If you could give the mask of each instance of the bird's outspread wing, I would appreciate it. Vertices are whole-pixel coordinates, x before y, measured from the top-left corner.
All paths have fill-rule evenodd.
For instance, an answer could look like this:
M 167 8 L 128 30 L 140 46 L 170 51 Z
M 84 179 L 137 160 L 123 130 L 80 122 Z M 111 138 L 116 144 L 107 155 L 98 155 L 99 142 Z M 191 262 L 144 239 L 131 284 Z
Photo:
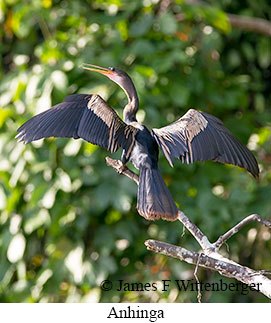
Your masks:
M 103 147 L 112 152 L 114 152 L 120 147 L 124 148 L 127 152 L 133 145 L 137 129 L 124 123 L 113 109 L 98 95 L 75 94 L 66 97 L 62 103 L 58 104 L 47 110 L 35 116 L 23 124 L 18 130 L 17 138 L 21 141 L 28 143 L 42 138 L 55 137 L 81 138 L 93 144 Z
M 257 177 L 259 173 L 258 164 L 253 154 L 249 151 L 247 147 L 240 142 L 234 136 L 223 124 L 219 119 L 206 113 L 190 109 L 185 115 L 173 123 L 162 128 L 152 130 L 153 135 L 171 166 L 173 166 L 174 158 L 178 158 L 184 163 L 188 164 L 197 161 L 211 160 L 234 165 L 247 169 L 253 176 Z

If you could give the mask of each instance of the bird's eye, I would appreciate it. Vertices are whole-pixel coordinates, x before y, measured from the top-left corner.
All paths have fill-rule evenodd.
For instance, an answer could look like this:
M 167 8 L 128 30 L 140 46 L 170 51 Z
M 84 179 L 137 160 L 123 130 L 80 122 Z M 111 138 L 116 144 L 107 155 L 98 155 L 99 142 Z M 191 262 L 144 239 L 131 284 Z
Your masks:
M 108 68 L 112 71 L 115 71 L 115 68 L 114 67 L 110 67 Z

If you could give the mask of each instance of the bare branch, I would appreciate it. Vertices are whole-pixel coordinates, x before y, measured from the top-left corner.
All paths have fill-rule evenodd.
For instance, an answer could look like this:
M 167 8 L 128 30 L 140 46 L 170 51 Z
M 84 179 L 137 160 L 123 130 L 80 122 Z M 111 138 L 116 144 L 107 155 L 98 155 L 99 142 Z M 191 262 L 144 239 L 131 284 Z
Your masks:
M 194 274 L 194 276 L 197 282 L 199 287 L 198 289 L 197 300 L 198 298 L 198 303 L 201 303 L 202 295 L 201 293 L 200 282 L 198 278 L 197 273 L 199 265 L 200 258 L 201 256 L 201 252 L 198 257 L 197 263 L 195 267 Z
M 128 177 L 134 181 L 135 181 L 137 185 L 139 181 L 139 176 L 132 171 L 126 166 L 123 166 L 121 162 L 121 161 L 113 159 L 109 157 L 106 157 L 106 161 L 107 165 L 112 167 L 116 170 L 115 171 L 122 175 L 124 175 Z
M 241 221 L 235 226 L 219 238 L 213 245 L 202 232 L 183 212 L 179 210 L 178 220 L 184 225 L 194 237 L 202 248 L 203 253 L 199 253 L 187 250 L 181 247 L 169 244 L 164 242 L 152 240 L 147 240 L 145 244 L 149 250 L 155 251 L 171 257 L 177 258 L 191 264 L 213 270 L 218 272 L 224 276 L 234 278 L 256 289 L 271 299 L 271 281 L 263 275 L 271 272 L 263 270 L 256 271 L 241 265 L 223 256 L 218 252 L 220 247 L 233 235 L 239 231 L 244 226 L 253 221 L 257 221 L 271 229 L 271 222 L 266 220 L 255 214 L 250 215 Z M 107 157 L 106 159 L 107 165 L 112 167 L 120 174 L 127 176 L 138 184 L 139 180 L 139 176 L 125 166 L 122 165 L 121 161 Z M 200 294 L 198 294 L 198 299 L 200 299 Z
M 195 224 L 191 222 L 191 221 L 183 212 L 179 210 L 179 215 L 178 219 L 189 231 L 194 237 L 197 241 L 206 254 L 207 254 L 211 253 L 215 251 L 215 249 L 214 245 L 210 243 L 208 239 Z
M 262 224 L 271 229 L 271 222 L 262 218 L 258 215 L 257 214 L 253 214 L 251 215 L 250 215 L 245 218 L 232 228 L 223 235 L 219 237 L 217 241 L 214 243 L 214 247 L 217 249 L 218 249 L 231 237 L 235 234 L 243 227 L 249 223 L 252 222 L 256 221 Z
M 232 27 L 248 32 L 253 32 L 265 35 L 266 36 L 271 36 L 271 22 L 261 18 L 253 17 L 242 16 L 229 13 L 226 13 L 227 16 Z M 210 6 L 209 5 L 209 4 L 203 1 L 199 0 L 185 0 L 184 2 L 190 5 Z M 178 17 L 177 15 L 177 19 L 178 21 Z M 182 19 L 180 20 L 183 20 L 183 16 Z
M 227 277 L 234 278 L 243 283 L 248 285 L 252 288 L 257 290 L 269 298 L 271 298 L 271 280 L 270 280 L 259 272 L 258 272 L 247 267 L 236 264 L 229 263 L 218 259 L 215 259 L 204 254 L 200 254 L 186 249 L 181 247 L 169 244 L 164 242 L 153 240 L 146 240 L 145 244 L 148 250 L 163 254 L 167 256 L 179 259 L 188 263 L 202 267 L 219 272 L 222 275 Z
M 271 22 L 268 21 L 261 18 L 252 17 L 238 16 L 240 15 L 231 14 L 227 13 L 227 16 L 232 26 L 241 30 L 262 34 L 267 36 L 271 36 Z

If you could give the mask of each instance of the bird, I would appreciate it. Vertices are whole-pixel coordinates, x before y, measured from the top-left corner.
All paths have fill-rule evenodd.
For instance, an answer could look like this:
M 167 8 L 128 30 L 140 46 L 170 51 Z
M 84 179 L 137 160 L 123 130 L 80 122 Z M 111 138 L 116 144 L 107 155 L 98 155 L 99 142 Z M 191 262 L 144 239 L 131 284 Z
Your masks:
M 159 147 L 169 163 L 173 168 L 175 159 L 179 159 L 184 165 L 199 161 L 213 160 L 212 161 L 235 165 L 244 168 L 256 178 L 260 175 L 258 164 L 252 152 L 233 135 L 224 125 L 221 120 L 210 114 L 190 108 L 184 115 L 174 122 L 161 128 L 148 129 L 145 125 L 138 122 L 136 116 L 139 106 L 139 99 L 133 81 L 127 73 L 116 67 L 105 67 L 89 64 L 82 64 L 84 69 L 104 75 L 117 84 L 123 89 L 127 97 L 128 101 L 123 110 L 123 121 L 118 115 L 98 94 L 72 94 L 65 98 L 62 102 L 31 118 L 18 128 L 16 138 L 26 144 L 42 138 L 54 137 L 81 138 L 91 143 L 105 148 L 112 153 L 122 147 L 121 168 L 130 162 L 139 170 L 139 178 L 137 200 L 137 209 L 139 214 L 148 220 L 156 220 L 161 219 L 171 221 L 177 220 L 179 211 L 158 168 Z

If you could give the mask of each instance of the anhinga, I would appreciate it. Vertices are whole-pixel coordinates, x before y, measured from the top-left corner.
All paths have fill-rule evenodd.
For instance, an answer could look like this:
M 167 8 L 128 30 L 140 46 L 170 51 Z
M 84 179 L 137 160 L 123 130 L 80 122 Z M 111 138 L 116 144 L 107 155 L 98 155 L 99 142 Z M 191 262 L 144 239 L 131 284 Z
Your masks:
M 239 142 L 229 130 L 225 128 L 220 120 L 209 114 L 191 109 L 183 116 L 173 123 L 162 128 L 149 130 L 137 121 L 136 114 L 138 110 L 139 102 L 135 87 L 130 77 L 123 70 L 116 68 L 105 68 L 85 63 L 84 68 L 105 75 L 120 86 L 126 93 L 128 100 L 123 112 L 123 122 L 115 111 L 98 95 L 74 94 L 65 98 L 63 102 L 35 116 L 22 125 L 18 130 L 17 138 L 26 143 L 43 138 L 52 137 L 67 137 L 76 139 L 81 138 L 93 144 L 101 146 L 112 152 L 121 147 L 123 151 L 121 160 L 124 166 L 129 160 L 140 172 L 138 190 L 137 211 L 144 217 L 149 220 L 163 219 L 173 221 L 178 218 L 178 210 L 158 169 L 158 145 L 172 167 L 175 158 L 179 158 L 182 162 L 187 164 L 197 161 L 211 160 L 234 165 L 244 168 L 255 177 L 260 173 L 256 159 L 246 146 Z

